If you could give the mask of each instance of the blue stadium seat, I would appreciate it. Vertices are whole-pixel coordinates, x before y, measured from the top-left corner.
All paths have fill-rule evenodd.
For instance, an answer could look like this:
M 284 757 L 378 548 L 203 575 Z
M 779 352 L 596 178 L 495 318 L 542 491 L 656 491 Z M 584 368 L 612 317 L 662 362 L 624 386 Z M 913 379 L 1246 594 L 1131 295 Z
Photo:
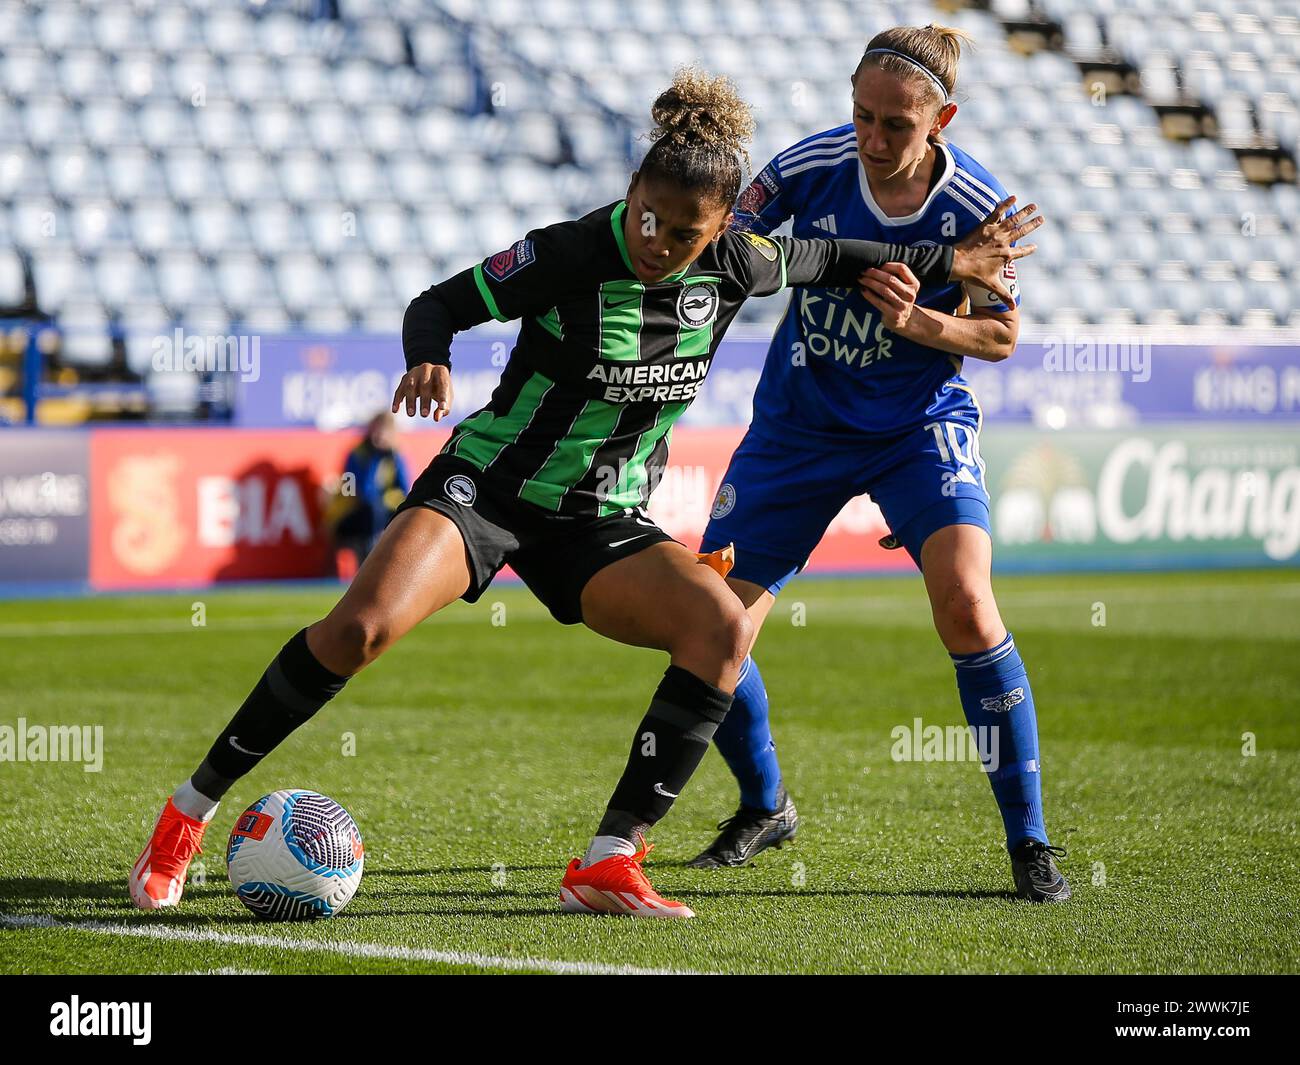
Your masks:
M 1257 0 L 1040 0 L 1036 7 L 1065 24 L 1067 49 L 1085 53 L 1106 39 L 1141 68 L 1146 99 L 1114 95 L 1095 107 L 1068 53 L 1017 54 L 989 11 L 938 12 L 930 3 L 882 2 L 867 23 L 852 0 L 765 3 L 761 25 L 743 7 L 711 0 L 650 0 L 621 8 L 588 0 L 450 0 L 440 9 L 385 0 L 347 0 L 341 24 L 312 22 L 289 6 L 101 1 L 88 9 L 69 3 L 0 6 L 0 86 L 11 105 L 0 110 L 0 234 L 39 260 L 53 302 L 83 299 L 114 312 L 245 314 L 267 328 L 309 321 L 385 322 L 441 272 L 461 268 L 537 226 L 619 196 L 628 175 L 629 134 L 646 129 L 648 104 L 682 62 L 732 74 L 757 111 L 754 167 L 808 134 L 848 120 L 848 73 L 877 25 L 942 21 L 974 31 L 981 46 L 963 59 L 959 115 L 950 135 L 1052 218 L 1025 276 L 1034 280 L 1027 316 L 1057 313 L 1120 322 L 1133 306 L 1147 320 L 1194 319 L 1231 277 L 1244 278 L 1223 308 L 1227 318 L 1293 317 L 1300 194 L 1293 185 L 1264 190 L 1246 186 L 1232 151 L 1217 141 L 1167 142 L 1148 101 L 1173 95 L 1175 55 L 1191 92 L 1212 105 L 1227 132 L 1250 136 L 1254 120 L 1280 143 L 1300 151 L 1300 22 L 1292 8 Z M 290 265 L 331 288 L 346 268 L 350 304 L 333 311 L 286 274 Z M 741 320 L 769 326 L 782 310 L 780 300 L 752 304 Z M 1088 271 L 1130 261 L 1139 264 L 1124 283 Z M 1023 0 L 997 0 L 995 11 L 1006 16 L 1027 7 Z

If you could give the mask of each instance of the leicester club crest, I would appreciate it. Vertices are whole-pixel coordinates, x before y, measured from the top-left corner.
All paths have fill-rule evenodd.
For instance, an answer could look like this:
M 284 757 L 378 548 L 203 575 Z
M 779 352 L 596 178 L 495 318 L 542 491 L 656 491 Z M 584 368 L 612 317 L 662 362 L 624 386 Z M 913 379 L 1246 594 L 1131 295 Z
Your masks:
M 734 508 L 736 501 L 736 491 L 733 485 L 728 482 L 721 486 L 715 499 L 711 514 L 712 518 L 719 519 L 728 515 Z

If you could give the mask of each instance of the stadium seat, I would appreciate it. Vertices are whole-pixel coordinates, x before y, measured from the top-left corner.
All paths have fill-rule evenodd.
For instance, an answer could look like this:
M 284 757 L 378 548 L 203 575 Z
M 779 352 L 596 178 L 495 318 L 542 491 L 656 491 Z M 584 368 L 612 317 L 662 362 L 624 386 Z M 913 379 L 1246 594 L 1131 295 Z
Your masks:
M 0 307 L 14 308 L 24 304 L 26 292 L 25 274 L 22 261 L 17 252 L 10 248 L 1 248 L 0 253 Z
M 87 10 L 70 3 L 0 7 L 0 85 L 12 105 L 0 111 L 0 225 L 17 250 L 41 254 L 42 302 L 62 303 L 73 289 L 112 306 L 246 307 L 263 324 L 332 320 L 286 273 L 288 263 L 311 279 L 345 268 L 352 293 L 376 292 L 381 308 L 372 315 L 357 297 L 344 310 L 349 324 L 382 321 L 445 270 L 462 268 L 535 227 L 588 210 L 621 194 L 653 97 L 686 61 L 733 74 L 757 111 L 754 167 L 808 134 L 848 119 L 847 76 L 870 29 L 851 0 L 765 4 L 762 26 L 731 4 L 653 0 L 620 11 L 580 1 L 454 0 L 443 17 L 416 5 L 350 0 L 341 24 L 314 23 L 290 6 L 133 3 L 103 0 Z M 993 11 L 939 12 L 929 4 L 880 4 L 874 21 L 945 21 L 976 32 L 981 46 L 964 58 L 952 139 L 992 166 L 1009 188 L 1042 204 L 1054 226 L 1041 236 L 1025 318 L 1060 312 L 1122 320 L 1125 287 L 1087 286 L 1087 265 L 1135 261 L 1151 274 L 1152 308 L 1134 305 L 1138 319 L 1196 318 L 1199 308 L 1219 300 L 1229 318 L 1253 312 L 1289 320 L 1293 311 L 1300 194 L 1295 187 L 1249 188 L 1230 148 L 1214 140 L 1166 141 L 1150 102 L 1174 97 L 1180 72 L 1190 93 L 1212 105 L 1224 132 L 1247 139 L 1260 130 L 1300 150 L 1300 113 L 1293 94 L 1300 61 L 1300 19 L 1270 4 L 1230 0 L 1040 0 L 1033 6 L 1064 25 L 1067 53 L 1013 51 L 996 19 L 1029 10 L 1024 0 L 997 0 Z M 1139 67 L 1145 98 L 1113 96 L 1095 107 L 1070 56 L 1098 50 L 1104 41 Z M 1222 299 L 1207 263 L 1227 263 L 1240 279 L 1251 263 L 1277 264 Z M 779 300 L 753 304 L 740 319 L 769 329 L 783 309 Z M 1177 296 L 1167 262 L 1190 263 Z M 91 256 L 72 267 L 64 255 L 75 248 Z M 163 260 L 181 269 L 180 279 L 163 278 Z
M 221 255 L 215 261 L 217 286 L 221 300 L 236 319 L 240 318 L 259 295 L 272 290 L 274 286 L 274 280 L 256 255 L 249 252 L 234 252 Z
M 284 204 L 269 201 L 252 207 L 248 213 L 249 230 L 255 249 L 265 257 L 276 256 L 279 252 L 305 250 L 308 246 L 306 232 L 299 217 L 291 208 Z
M 92 304 L 81 307 L 70 306 L 64 308 L 60 323 L 62 331 L 60 350 L 63 361 L 84 366 L 102 365 L 109 362 L 112 356 L 112 340 L 110 335 L 108 318 Z

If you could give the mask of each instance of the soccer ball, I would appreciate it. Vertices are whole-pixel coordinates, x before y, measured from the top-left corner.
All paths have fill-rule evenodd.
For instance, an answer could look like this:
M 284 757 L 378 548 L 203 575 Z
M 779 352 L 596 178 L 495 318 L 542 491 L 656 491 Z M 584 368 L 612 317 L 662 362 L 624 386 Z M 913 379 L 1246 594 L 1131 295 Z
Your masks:
M 364 849 L 358 827 L 346 810 L 327 796 L 304 790 L 279 790 L 258 800 L 239 816 L 231 833 L 227 850 L 228 876 L 240 900 L 259 917 L 274 920 L 295 920 L 327 918 L 341 911 L 353 897 L 363 875 Z

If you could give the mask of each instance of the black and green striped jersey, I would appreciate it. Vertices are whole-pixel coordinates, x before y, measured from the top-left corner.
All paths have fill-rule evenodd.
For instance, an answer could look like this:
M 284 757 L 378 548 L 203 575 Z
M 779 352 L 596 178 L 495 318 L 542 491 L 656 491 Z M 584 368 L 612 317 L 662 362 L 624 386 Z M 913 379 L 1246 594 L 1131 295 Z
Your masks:
M 729 229 L 682 272 L 651 284 L 636 278 L 623 235 L 625 202 L 619 201 L 578 219 L 546 227 L 417 297 L 407 311 L 402 336 L 408 367 L 427 362 L 448 364 L 451 333 L 491 319 L 523 321 L 511 358 L 488 404 L 458 424 L 444 449 L 509 485 L 521 499 L 556 513 L 600 516 L 645 503 L 664 469 L 672 426 L 700 390 L 721 339 L 746 297 L 773 293 L 791 284 L 851 286 L 864 269 L 890 261 L 906 261 L 924 284 L 945 282 L 951 266 L 951 248 L 908 247 L 870 242 L 771 238 Z

